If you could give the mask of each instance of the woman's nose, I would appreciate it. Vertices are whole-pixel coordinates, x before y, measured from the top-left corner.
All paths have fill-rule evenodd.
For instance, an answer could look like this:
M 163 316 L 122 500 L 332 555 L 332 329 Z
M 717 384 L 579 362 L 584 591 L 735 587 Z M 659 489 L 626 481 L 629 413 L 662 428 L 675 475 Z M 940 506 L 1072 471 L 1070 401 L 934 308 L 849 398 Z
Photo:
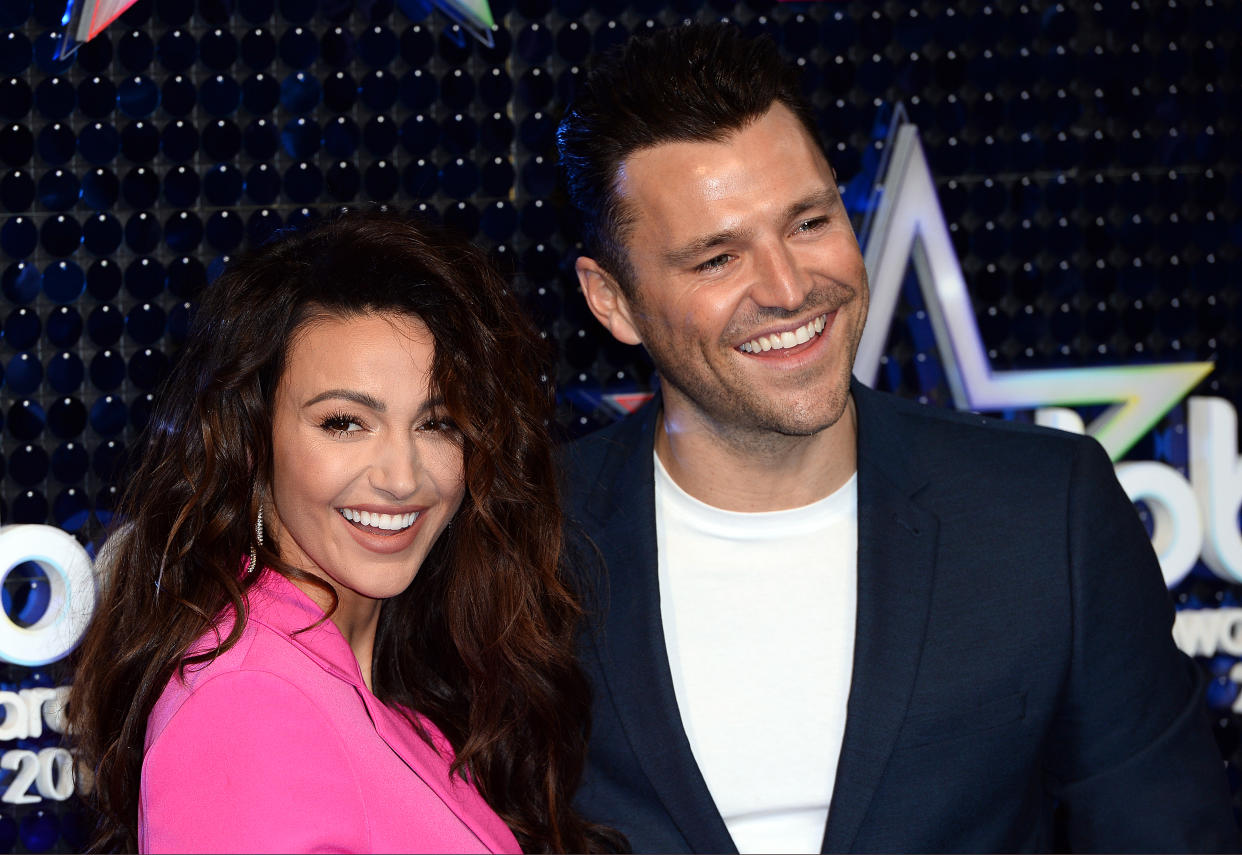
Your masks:
M 372 486 L 395 499 L 405 499 L 417 491 L 423 469 L 417 444 L 411 437 L 404 436 L 399 439 L 395 437 L 383 443 L 372 466 L 370 482 Z

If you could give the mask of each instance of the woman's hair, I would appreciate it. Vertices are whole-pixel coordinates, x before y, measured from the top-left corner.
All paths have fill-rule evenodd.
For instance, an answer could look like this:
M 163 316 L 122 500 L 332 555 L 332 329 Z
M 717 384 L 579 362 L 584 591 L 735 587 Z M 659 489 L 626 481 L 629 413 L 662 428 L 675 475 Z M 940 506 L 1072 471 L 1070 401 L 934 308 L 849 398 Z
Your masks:
M 209 659 L 238 642 L 247 614 L 245 592 L 258 574 L 242 573 L 260 504 L 271 495 L 273 402 L 291 340 L 308 318 L 386 313 L 418 317 L 435 337 L 431 384 L 461 432 L 466 497 L 405 592 L 382 603 L 374 650 L 373 686 L 381 701 L 421 712 L 443 732 L 455 750 L 454 772 L 468 778 L 528 851 L 597 851 L 624 844 L 615 832 L 586 822 L 570 806 L 584 764 L 590 692 L 572 653 L 580 608 L 557 568 L 563 534 L 549 436 L 552 403 L 541 341 L 481 251 L 437 229 L 393 214 L 355 211 L 340 214 L 304 231 L 288 233 L 236 260 L 204 293 L 187 342 L 163 388 L 105 551 L 100 602 L 79 652 L 68 712 L 80 762 L 95 773 L 93 800 L 101 816 L 96 846 L 136 851 L 139 787 L 147 716 L 169 680 L 188 664 Z M 257 548 L 260 565 L 308 582 L 318 581 L 282 563 L 271 540 Z M 219 646 L 200 655 L 186 656 L 196 639 L 215 630 Z M 228 606 L 240 617 L 222 639 L 215 623 Z

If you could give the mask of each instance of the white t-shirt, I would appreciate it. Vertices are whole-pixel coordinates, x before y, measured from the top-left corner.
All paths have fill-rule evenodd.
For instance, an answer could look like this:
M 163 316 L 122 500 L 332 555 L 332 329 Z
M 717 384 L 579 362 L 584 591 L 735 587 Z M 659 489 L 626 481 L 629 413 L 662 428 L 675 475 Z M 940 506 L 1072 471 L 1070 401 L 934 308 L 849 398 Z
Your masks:
M 682 723 L 702 775 L 739 852 L 820 852 L 844 730 L 855 637 L 857 538 L 857 476 L 829 496 L 803 508 L 747 514 L 717 509 L 690 496 L 674 483 L 656 455 L 655 496 L 661 613 L 672 678 Z

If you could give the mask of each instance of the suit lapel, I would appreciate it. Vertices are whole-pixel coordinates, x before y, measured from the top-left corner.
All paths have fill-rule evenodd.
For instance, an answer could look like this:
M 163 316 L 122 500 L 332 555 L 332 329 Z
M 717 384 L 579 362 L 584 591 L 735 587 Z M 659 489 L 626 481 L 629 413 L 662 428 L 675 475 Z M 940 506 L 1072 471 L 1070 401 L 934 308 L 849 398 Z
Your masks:
M 851 849 L 894 746 L 913 690 L 930 606 L 938 529 L 937 518 L 912 500 L 924 484 L 916 472 L 917 462 L 907 454 L 909 440 L 881 397 L 855 382 L 853 391 L 858 411 L 859 432 L 858 473 L 859 508 L 857 624 L 853 671 L 844 737 L 822 851 L 839 853 Z
M 598 593 L 605 612 L 602 628 L 593 638 L 608 688 L 615 697 L 628 700 L 615 705 L 627 737 L 649 781 L 693 851 L 732 852 L 736 850 L 695 761 L 679 715 L 663 631 L 658 580 L 653 479 L 653 441 L 659 406 L 659 397 L 646 406 L 645 417 L 631 420 L 606 458 L 597 487 L 586 508 L 595 519 L 593 531 L 608 572 Z

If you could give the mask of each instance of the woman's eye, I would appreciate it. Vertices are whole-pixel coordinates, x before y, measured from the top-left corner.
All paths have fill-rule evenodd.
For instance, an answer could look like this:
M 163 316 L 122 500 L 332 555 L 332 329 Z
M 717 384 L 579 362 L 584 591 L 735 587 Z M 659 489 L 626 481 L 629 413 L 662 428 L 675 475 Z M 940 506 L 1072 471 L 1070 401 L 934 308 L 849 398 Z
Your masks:
M 417 430 L 431 432 L 447 432 L 456 430 L 456 424 L 451 418 L 445 417 L 436 417 L 428 420 L 420 425 Z
M 332 416 L 321 422 L 321 427 L 327 431 L 336 434 L 342 434 L 360 431 L 363 429 L 361 424 L 352 418 L 345 416 Z

